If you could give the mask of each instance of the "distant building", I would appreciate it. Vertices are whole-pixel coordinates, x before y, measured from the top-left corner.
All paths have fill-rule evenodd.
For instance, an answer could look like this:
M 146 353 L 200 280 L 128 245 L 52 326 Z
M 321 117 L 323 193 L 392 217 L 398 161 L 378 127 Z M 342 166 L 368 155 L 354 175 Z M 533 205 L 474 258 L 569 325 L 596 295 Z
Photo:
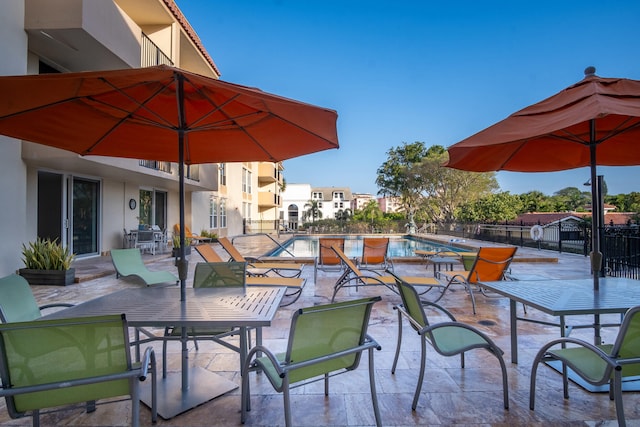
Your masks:
M 363 209 L 365 205 L 366 205 L 372 200 L 377 201 L 374 195 L 367 193 L 353 193 L 351 201 L 351 208 L 352 212 Z
M 281 193 L 282 201 L 282 215 L 285 227 L 293 230 L 297 229 L 299 223 L 306 222 L 312 222 L 312 218 L 305 218 L 305 213 L 308 209 L 310 201 L 316 202 L 323 219 L 329 219 L 336 218 L 340 211 L 351 209 L 352 195 L 349 187 L 312 187 L 308 184 L 290 184 L 288 183 L 285 190 Z
M 384 197 L 382 198 L 378 198 L 378 203 L 382 212 L 385 213 L 394 213 L 403 211 L 400 197 Z

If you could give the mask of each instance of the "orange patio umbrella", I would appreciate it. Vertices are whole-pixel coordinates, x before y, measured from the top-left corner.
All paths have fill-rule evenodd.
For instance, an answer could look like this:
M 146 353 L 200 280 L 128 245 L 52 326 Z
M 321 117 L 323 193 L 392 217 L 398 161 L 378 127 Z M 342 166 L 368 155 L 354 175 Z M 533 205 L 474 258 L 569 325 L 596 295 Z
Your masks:
M 507 118 L 448 148 L 449 160 L 445 166 L 463 170 L 482 172 L 491 171 L 550 172 L 590 166 L 592 195 L 592 269 L 594 273 L 594 290 L 599 288 L 598 274 L 602 260 L 598 232 L 599 202 L 596 165 L 619 166 L 640 165 L 640 81 L 618 78 L 602 78 L 595 75 L 595 68 L 587 67 L 583 80 L 544 100 L 518 111 Z
M 175 162 L 179 163 L 180 211 L 180 247 L 179 272 L 183 301 L 186 275 L 184 201 L 184 165 L 221 162 L 262 161 L 276 162 L 306 154 L 338 147 L 335 111 L 270 94 L 254 88 L 229 83 L 166 66 L 148 68 L 57 74 L 0 77 L 0 134 L 70 151 L 83 155 L 107 156 Z

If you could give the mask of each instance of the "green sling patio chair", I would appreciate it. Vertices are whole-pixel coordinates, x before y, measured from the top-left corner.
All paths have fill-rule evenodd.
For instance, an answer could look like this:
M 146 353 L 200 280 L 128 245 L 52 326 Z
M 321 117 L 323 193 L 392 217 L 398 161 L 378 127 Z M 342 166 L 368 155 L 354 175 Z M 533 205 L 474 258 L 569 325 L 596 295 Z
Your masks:
M 88 412 L 95 411 L 95 401 L 117 397 L 128 396 L 132 399 L 131 422 L 133 426 L 139 426 L 140 410 L 140 384 L 150 373 L 152 380 L 152 422 L 156 421 L 156 386 L 155 357 L 151 346 L 146 349 L 141 364 L 132 365 L 129 347 L 129 332 L 124 314 L 103 316 L 7 323 L 0 325 L 0 373 L 2 381 L 0 396 L 5 397 L 8 413 L 12 419 L 32 415 L 34 427 L 38 426 L 41 413 L 48 413 L 70 405 L 85 403 Z
M 123 277 L 133 276 L 142 280 L 146 286 L 172 282 L 177 285 L 179 280 L 173 273 L 166 271 L 150 271 L 145 265 L 142 259 L 141 253 L 139 248 L 132 248 L 130 249 L 110 249 L 111 257 L 116 273 L 116 278 Z
M 16 274 L 0 278 L 0 321 L 4 323 L 13 322 L 29 321 L 39 319 L 42 315 L 41 310 L 52 308 L 67 307 L 73 306 L 73 304 L 67 303 L 53 303 L 39 306 L 26 279 Z
M 544 345 L 537 354 L 533 361 L 530 379 L 530 409 L 534 411 L 535 401 L 537 366 L 542 362 L 548 363 L 561 362 L 562 368 L 564 398 L 568 399 L 569 395 L 568 384 L 568 368 L 585 381 L 595 386 L 609 384 L 609 398 L 615 402 L 617 421 L 619 426 L 626 426 L 622 396 L 622 386 L 626 378 L 632 377 L 636 380 L 640 373 L 640 305 L 628 310 L 619 329 L 617 337 L 613 344 L 600 345 L 596 346 L 579 339 L 568 337 L 556 339 Z M 575 346 L 566 347 L 571 344 Z
M 246 288 L 246 262 L 206 262 L 204 263 L 197 263 L 194 271 L 193 288 L 217 287 L 233 287 Z M 240 347 L 224 339 L 235 335 L 239 335 L 239 330 L 235 328 L 211 329 L 213 328 L 191 327 L 186 329 L 187 337 L 194 341 L 195 348 L 198 350 L 198 340 L 211 340 L 227 348 L 240 353 Z M 167 370 L 167 342 L 170 340 L 180 340 L 182 332 L 180 327 L 166 327 L 163 339 L 163 367 L 162 374 L 165 379 Z M 242 367 L 242 359 L 239 366 Z
M 436 352 L 444 356 L 454 356 L 459 354 L 461 358 L 461 368 L 465 368 L 465 352 L 475 349 L 486 349 L 498 359 L 502 373 L 504 409 L 509 409 L 508 384 L 506 367 L 503 357 L 503 352 L 488 336 L 472 326 L 456 321 L 455 317 L 447 310 L 438 304 L 421 300 L 415 288 L 399 277 L 395 276 L 403 304 L 394 307 L 398 312 L 398 338 L 396 350 L 391 372 L 395 374 L 397 364 L 400 352 L 402 340 L 402 317 L 406 318 L 413 329 L 417 331 L 421 340 L 421 364 L 416 388 L 411 409 L 416 410 L 424 378 L 426 359 L 426 343 L 429 342 Z M 430 324 L 425 308 L 445 315 L 450 321 L 433 324 Z
M 258 345 L 251 349 L 244 364 L 242 387 L 241 421 L 244 425 L 247 414 L 251 409 L 250 401 L 249 372 L 255 370 L 262 371 L 276 391 L 283 393 L 286 426 L 292 426 L 292 418 L 290 404 L 290 388 L 301 386 L 315 381 L 324 380 L 324 394 L 329 395 L 329 377 L 357 369 L 363 351 L 368 351 L 370 389 L 376 425 L 381 425 L 375 386 L 373 349 L 381 350 L 377 342 L 366 333 L 373 304 L 381 300 L 380 296 L 346 302 L 303 308 L 295 311 L 292 318 L 286 353 L 275 354 L 264 346 Z

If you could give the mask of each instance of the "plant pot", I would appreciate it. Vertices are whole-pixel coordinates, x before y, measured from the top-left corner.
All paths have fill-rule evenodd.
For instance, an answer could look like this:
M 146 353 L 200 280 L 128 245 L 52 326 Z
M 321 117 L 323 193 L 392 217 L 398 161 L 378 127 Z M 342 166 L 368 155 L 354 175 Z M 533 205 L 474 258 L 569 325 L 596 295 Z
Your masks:
M 174 257 L 178 257 L 179 255 L 179 248 L 172 248 L 172 256 Z M 191 246 L 186 246 L 185 249 L 185 255 L 190 255 L 191 253 Z
M 19 274 L 27 280 L 30 285 L 40 285 L 63 286 L 67 286 L 73 284 L 75 280 L 75 268 L 71 268 L 67 270 L 46 270 L 28 269 L 24 268 L 19 270 Z

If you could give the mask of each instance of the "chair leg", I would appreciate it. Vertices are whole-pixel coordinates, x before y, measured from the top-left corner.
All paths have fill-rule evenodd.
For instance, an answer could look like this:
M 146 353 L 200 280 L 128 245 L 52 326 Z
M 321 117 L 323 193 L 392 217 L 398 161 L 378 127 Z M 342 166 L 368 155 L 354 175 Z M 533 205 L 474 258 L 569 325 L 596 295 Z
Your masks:
M 369 376 L 371 395 L 376 423 L 376 427 L 380 427 L 382 424 L 378 405 L 376 388 L 375 384 L 375 380 L 374 357 L 373 348 L 368 348 L 369 366 Z
M 290 396 L 289 384 L 288 377 L 283 378 L 283 398 L 284 402 L 285 422 L 285 427 L 291 427 L 292 425 L 291 415 Z
M 617 420 L 620 427 L 626 427 L 626 421 L 624 415 L 623 403 L 622 396 L 622 389 L 621 385 L 622 381 L 621 370 L 619 369 L 614 369 L 614 375 L 613 384 L 612 384 L 614 391 L 614 398 L 616 409 Z
M 392 374 L 395 374 L 396 369 L 400 351 L 402 339 L 402 316 L 401 312 L 398 310 L 398 336 L 396 350 L 394 359 L 391 371 Z
M 418 381 L 416 388 L 412 405 L 412 410 L 416 411 L 418 401 L 420 394 L 424 377 L 425 368 L 426 362 L 426 339 L 424 335 L 420 335 L 421 341 L 421 363 Z

